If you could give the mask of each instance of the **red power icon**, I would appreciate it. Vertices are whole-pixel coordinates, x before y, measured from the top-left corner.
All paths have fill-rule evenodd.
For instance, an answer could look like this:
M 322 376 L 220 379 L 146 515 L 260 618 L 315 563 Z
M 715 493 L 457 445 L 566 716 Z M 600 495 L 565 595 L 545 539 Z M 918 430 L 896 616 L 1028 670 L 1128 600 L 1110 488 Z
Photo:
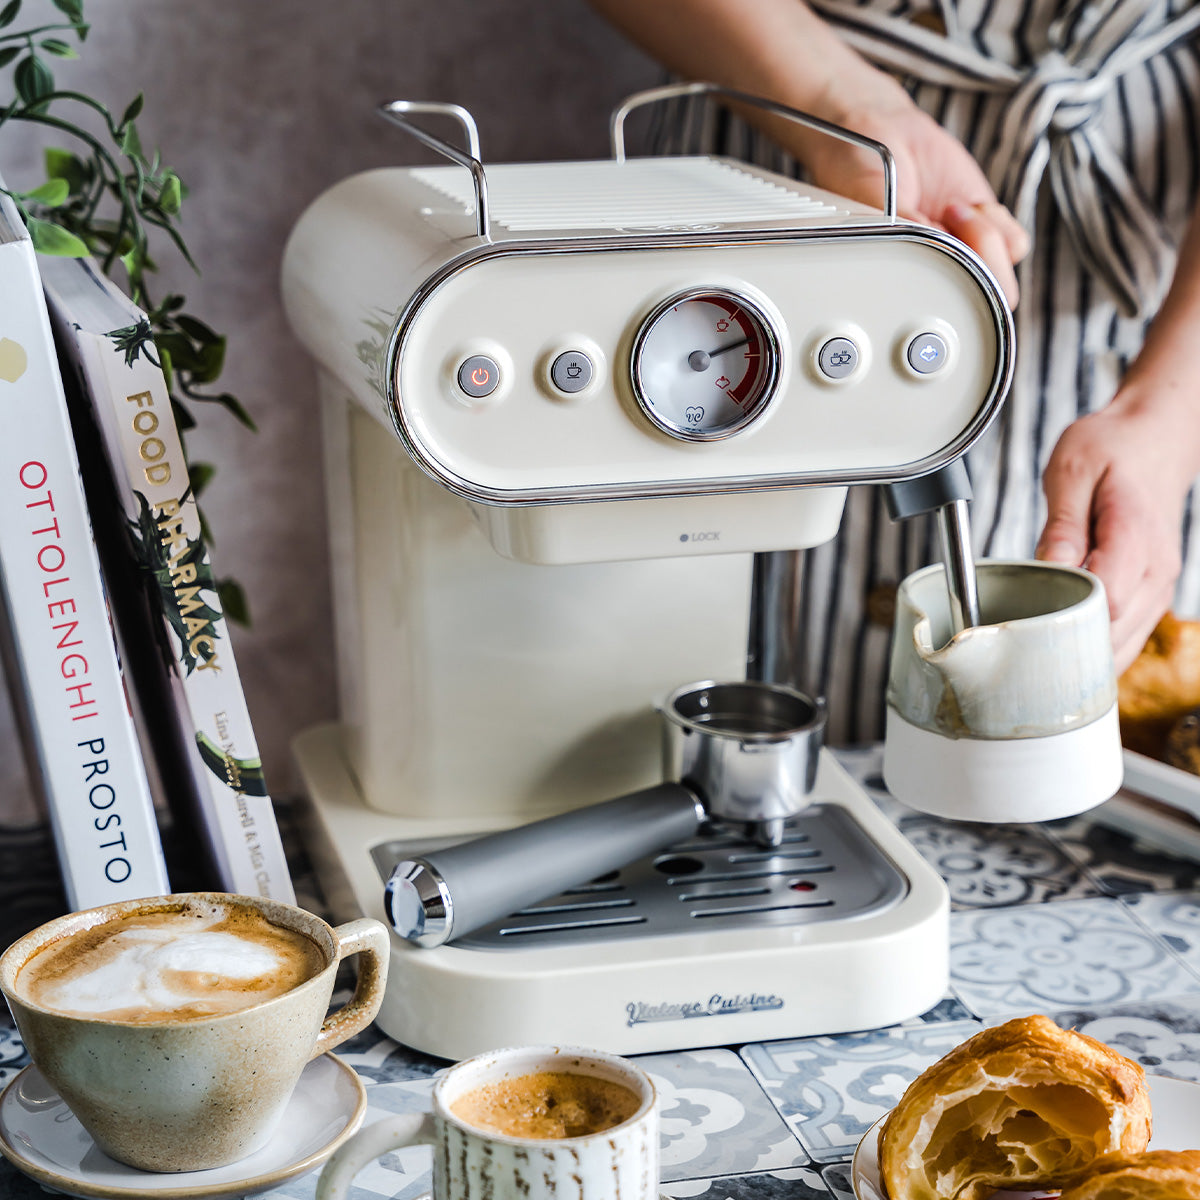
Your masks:
M 490 373 L 486 368 L 480 367 L 476 367 L 471 374 L 471 380 L 474 385 L 478 387 L 485 386 L 490 380 Z

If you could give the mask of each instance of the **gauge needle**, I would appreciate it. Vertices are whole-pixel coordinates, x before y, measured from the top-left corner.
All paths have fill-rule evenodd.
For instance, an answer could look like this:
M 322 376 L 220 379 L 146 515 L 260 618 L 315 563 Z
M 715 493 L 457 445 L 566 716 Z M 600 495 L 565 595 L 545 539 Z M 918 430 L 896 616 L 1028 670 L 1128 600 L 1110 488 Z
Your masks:
M 749 343 L 750 339 L 748 336 L 729 344 L 718 348 L 710 352 L 696 350 L 690 353 L 687 360 L 689 365 L 694 371 L 699 372 L 707 370 L 712 358 Z

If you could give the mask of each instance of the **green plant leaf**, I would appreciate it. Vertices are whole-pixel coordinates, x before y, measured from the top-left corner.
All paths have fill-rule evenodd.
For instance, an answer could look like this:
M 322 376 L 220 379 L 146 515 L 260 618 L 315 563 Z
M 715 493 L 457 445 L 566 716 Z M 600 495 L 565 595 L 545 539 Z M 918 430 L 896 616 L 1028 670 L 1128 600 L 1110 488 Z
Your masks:
M 66 180 L 59 178 L 49 180 L 30 191 L 21 194 L 22 198 L 48 208 L 57 208 L 63 205 L 69 198 L 69 186 Z
M 181 181 L 172 172 L 165 177 L 159 200 L 162 210 L 169 215 L 173 216 L 179 214 L 182 203 L 182 188 Z
M 50 147 L 44 151 L 44 164 L 48 178 L 65 180 L 72 195 L 79 195 L 85 190 L 92 177 L 92 173 L 87 164 L 74 153 L 65 149 Z
M 63 59 L 77 59 L 78 55 L 74 48 L 61 39 L 51 38 L 39 42 L 40 47 L 47 53 L 55 57 Z
M 54 76 L 42 58 L 34 54 L 30 54 L 18 62 L 14 70 L 13 80 L 19 98 L 30 107 L 38 107 L 54 90 Z
M 22 5 L 22 0 L 10 0 L 0 12 L 0 28 L 11 24 L 19 12 Z
M 81 22 L 83 17 L 83 7 L 82 0 L 53 0 L 54 6 L 66 15 L 72 22 L 77 23 Z
M 141 162 L 146 161 L 136 126 L 131 122 L 124 125 L 121 132 L 120 147 L 123 152 L 131 158 Z
M 0 49 L 0 69 L 9 65 L 21 52 L 21 47 L 10 47 Z
M 204 399 L 212 401 L 220 405 L 232 414 L 243 426 L 252 431 L 257 432 L 257 425 L 243 405 L 233 396 L 227 393 L 223 393 L 214 397 L 204 397 Z
M 89 252 L 86 243 L 76 235 L 56 224 L 33 217 L 27 217 L 26 223 L 34 248 L 40 253 L 60 257 L 85 257 Z
M 125 110 L 118 124 L 119 128 L 123 128 L 139 116 L 144 106 L 144 95 L 140 92 L 129 104 Z
M 198 497 L 211 481 L 217 472 L 214 465 L 204 462 L 196 462 L 189 465 L 189 477 L 193 494 Z
M 249 627 L 251 623 L 250 612 L 245 593 L 241 585 L 231 579 L 226 578 L 217 581 L 216 589 L 225 617 L 244 627 Z

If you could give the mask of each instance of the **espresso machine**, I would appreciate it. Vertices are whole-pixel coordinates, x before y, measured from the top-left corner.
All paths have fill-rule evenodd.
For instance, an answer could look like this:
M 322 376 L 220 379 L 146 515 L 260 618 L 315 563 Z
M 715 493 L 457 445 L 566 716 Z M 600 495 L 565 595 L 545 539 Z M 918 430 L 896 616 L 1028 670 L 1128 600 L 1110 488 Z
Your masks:
M 1012 372 L 1012 320 L 988 269 L 956 239 L 896 217 L 895 167 L 885 147 L 804 114 L 708 84 L 680 84 L 632 96 L 613 114 L 611 160 L 483 165 L 474 120 L 457 105 L 392 102 L 382 113 L 451 163 L 367 171 L 333 186 L 301 216 L 284 255 L 283 292 L 289 319 L 319 372 L 332 555 L 341 719 L 302 734 L 294 744 L 307 795 L 310 848 L 335 915 L 376 915 L 398 930 L 380 1026 L 401 1043 L 454 1059 L 509 1043 L 562 1041 L 633 1053 L 877 1027 L 917 1015 L 943 997 L 948 979 L 948 901 L 942 881 L 818 743 L 822 704 L 775 678 L 771 697 L 798 711 L 741 717 L 720 732 L 745 761 L 771 743 L 776 716 L 801 734 L 800 803 L 778 810 L 753 793 L 723 811 L 664 748 L 703 730 L 716 697 L 741 697 L 749 648 L 788 638 L 784 592 L 800 551 L 835 535 L 849 485 L 923 489 L 952 470 L 999 410 Z M 767 109 L 882 159 L 885 195 L 876 209 L 726 158 L 626 156 L 624 122 L 635 109 L 690 93 Z M 463 867 L 452 887 L 428 867 L 441 854 Z M 447 117 L 459 125 L 458 145 L 429 130 Z

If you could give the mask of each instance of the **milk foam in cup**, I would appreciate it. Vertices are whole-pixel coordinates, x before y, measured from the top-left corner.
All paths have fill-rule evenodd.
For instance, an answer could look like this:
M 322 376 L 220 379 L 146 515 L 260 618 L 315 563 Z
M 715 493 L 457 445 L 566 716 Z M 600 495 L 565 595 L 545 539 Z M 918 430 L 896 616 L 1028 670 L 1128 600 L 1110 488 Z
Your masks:
M 381 923 L 365 918 L 335 928 L 299 907 L 263 898 L 216 893 L 188 893 L 113 904 L 58 918 L 20 938 L 0 956 L 0 986 L 34 1064 L 105 1154 L 132 1166 L 155 1172 L 193 1171 L 234 1163 L 267 1145 L 307 1063 L 368 1025 L 379 1009 L 386 982 L 390 935 Z M 328 1014 L 338 963 L 359 954 L 357 991 L 348 1004 Z

